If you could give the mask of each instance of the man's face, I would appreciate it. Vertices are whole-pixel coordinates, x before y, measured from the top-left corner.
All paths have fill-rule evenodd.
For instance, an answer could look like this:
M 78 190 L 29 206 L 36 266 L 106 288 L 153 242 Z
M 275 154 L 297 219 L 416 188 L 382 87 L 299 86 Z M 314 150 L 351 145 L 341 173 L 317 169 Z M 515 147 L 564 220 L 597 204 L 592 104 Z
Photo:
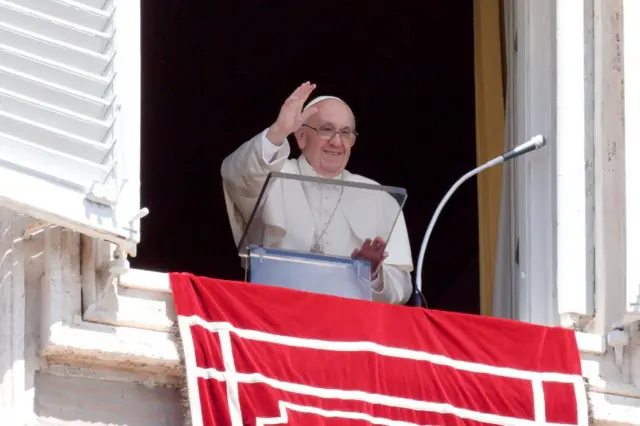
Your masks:
M 314 105 L 318 109 L 317 113 L 310 117 L 305 124 L 296 133 L 297 142 L 303 154 L 309 163 L 319 175 L 331 178 L 335 177 L 343 171 L 349 159 L 351 149 L 355 141 L 355 122 L 354 117 L 349 107 L 341 101 L 329 98 Z

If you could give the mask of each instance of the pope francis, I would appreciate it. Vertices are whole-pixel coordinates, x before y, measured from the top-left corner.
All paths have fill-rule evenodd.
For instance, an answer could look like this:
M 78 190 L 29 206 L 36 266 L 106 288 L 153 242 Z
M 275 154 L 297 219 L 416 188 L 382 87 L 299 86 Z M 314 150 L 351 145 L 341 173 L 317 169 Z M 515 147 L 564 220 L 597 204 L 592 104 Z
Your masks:
M 397 304 L 405 304 L 412 292 L 411 275 L 413 264 L 405 221 L 401 212 L 387 243 L 382 237 L 380 221 L 387 219 L 390 209 L 382 207 L 380 202 L 364 203 L 342 186 L 319 185 L 314 183 L 289 181 L 287 185 L 271 189 L 261 217 L 268 234 L 264 238 L 270 241 L 270 246 L 362 258 L 371 261 L 372 292 L 374 300 Z M 329 96 L 318 97 L 304 105 L 316 86 L 306 81 L 294 91 L 284 103 L 274 124 L 239 147 L 223 161 L 221 169 L 226 206 L 234 237 L 237 245 L 269 173 L 276 172 L 314 176 L 378 185 L 375 181 L 349 172 L 345 168 L 356 140 L 355 117 L 348 105 L 338 98 Z M 293 134 L 303 154 L 298 159 L 289 159 L 290 149 L 288 137 Z

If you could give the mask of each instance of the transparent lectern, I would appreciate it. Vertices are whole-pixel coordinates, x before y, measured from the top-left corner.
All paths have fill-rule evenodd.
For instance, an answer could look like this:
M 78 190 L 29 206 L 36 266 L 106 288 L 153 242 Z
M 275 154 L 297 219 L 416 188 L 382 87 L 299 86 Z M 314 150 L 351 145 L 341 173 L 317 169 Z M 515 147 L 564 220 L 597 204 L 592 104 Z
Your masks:
M 393 236 L 393 230 L 407 197 L 406 189 L 401 188 L 275 172 L 268 175 L 237 248 L 245 269 L 245 281 L 343 297 L 367 300 L 372 300 L 371 277 L 371 266 L 368 260 L 351 258 L 354 249 L 359 249 L 365 239 L 380 237 L 388 242 Z

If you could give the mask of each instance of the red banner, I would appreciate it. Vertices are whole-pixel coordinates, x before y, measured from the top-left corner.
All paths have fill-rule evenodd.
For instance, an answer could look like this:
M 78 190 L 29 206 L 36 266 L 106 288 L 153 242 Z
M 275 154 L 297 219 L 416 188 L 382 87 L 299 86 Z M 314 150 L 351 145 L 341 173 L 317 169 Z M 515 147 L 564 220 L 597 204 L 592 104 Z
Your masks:
M 210 279 L 174 273 L 171 280 L 186 366 L 189 401 L 193 426 L 292 425 L 540 425 L 588 425 L 587 399 L 574 332 L 565 329 L 545 327 L 515 321 L 360 301 L 307 293 L 262 285 Z

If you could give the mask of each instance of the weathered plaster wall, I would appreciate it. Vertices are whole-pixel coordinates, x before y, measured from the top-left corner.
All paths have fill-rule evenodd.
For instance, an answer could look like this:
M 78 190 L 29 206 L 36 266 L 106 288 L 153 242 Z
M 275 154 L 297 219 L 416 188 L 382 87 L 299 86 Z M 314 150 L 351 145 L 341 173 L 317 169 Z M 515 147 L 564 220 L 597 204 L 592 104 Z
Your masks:
M 181 426 L 183 418 L 180 403 L 180 395 L 178 389 L 164 388 L 150 388 L 140 384 L 72 377 L 65 377 L 42 373 L 37 373 L 35 383 L 37 392 L 35 402 L 36 425 L 65 425 L 82 426 L 86 425 L 169 426 Z
M 82 321 L 81 291 L 83 271 L 91 277 L 99 276 L 105 282 L 104 271 L 81 270 L 81 238 L 78 234 L 58 229 L 36 231 L 35 235 L 23 238 L 28 225 L 37 225 L 34 221 L 4 209 L 0 210 L 0 425 L 79 425 L 176 426 L 182 424 L 181 398 L 177 388 L 180 372 L 175 343 L 168 339 L 168 333 L 160 335 L 155 331 L 104 325 Z M 146 295 L 142 292 L 137 295 L 144 299 Z

